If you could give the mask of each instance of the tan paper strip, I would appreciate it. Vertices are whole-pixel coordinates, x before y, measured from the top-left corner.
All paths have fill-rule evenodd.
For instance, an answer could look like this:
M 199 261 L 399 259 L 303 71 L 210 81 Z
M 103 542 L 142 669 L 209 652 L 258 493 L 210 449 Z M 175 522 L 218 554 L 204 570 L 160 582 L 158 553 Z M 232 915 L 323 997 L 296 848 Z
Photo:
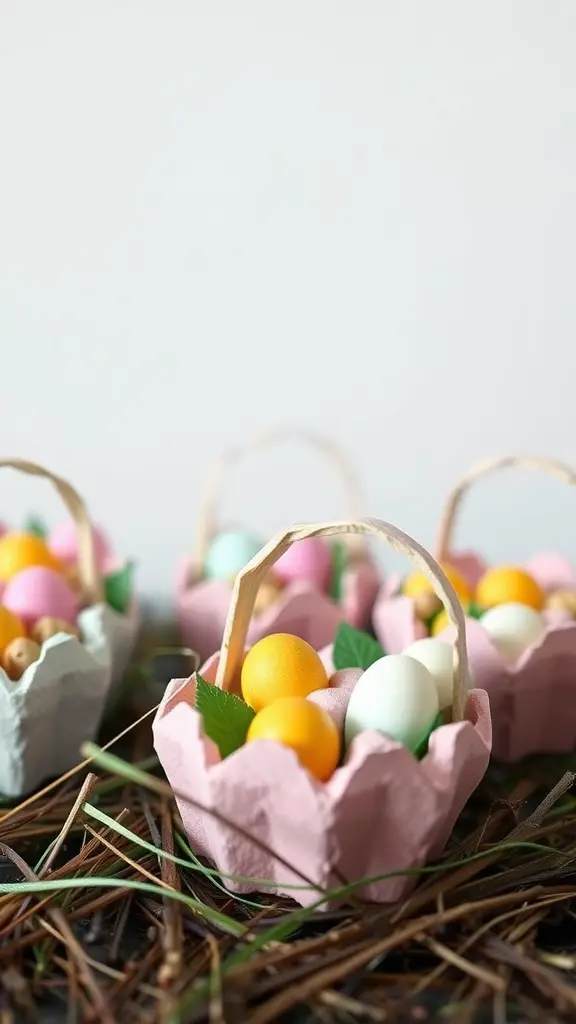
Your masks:
M 447 499 L 439 526 L 435 551 L 438 562 L 448 561 L 452 545 L 456 519 L 461 507 L 464 496 L 474 483 L 493 472 L 508 468 L 517 468 L 540 472 L 567 484 L 576 484 L 576 472 L 569 466 L 559 461 L 544 457 L 515 455 L 490 458 L 477 463 L 465 474 L 450 493 Z
M 218 529 L 218 509 L 226 478 L 236 464 L 248 454 L 265 446 L 290 441 L 301 442 L 314 448 L 330 462 L 341 481 L 346 500 L 348 517 L 352 520 L 356 520 L 362 516 L 362 504 L 359 485 L 353 470 L 343 452 L 331 441 L 318 435 L 302 430 L 286 428 L 260 433 L 244 444 L 229 450 L 218 460 L 208 481 L 201 505 L 193 560 L 197 571 L 203 566 L 209 545 Z M 355 536 L 350 538 L 351 549 L 359 554 L 365 549 L 362 537 Z
M 96 560 L 92 527 L 85 503 L 76 490 L 66 481 L 37 464 L 17 458 L 0 459 L 0 468 L 7 467 L 32 476 L 41 477 L 50 481 L 60 496 L 76 526 L 78 541 L 78 567 L 80 582 L 85 600 L 89 605 L 99 603 L 103 598 L 103 586 Z
M 453 721 L 462 721 L 466 694 L 470 686 L 466 645 L 465 620 L 458 598 L 452 586 L 434 559 L 418 542 L 390 523 L 371 518 L 361 520 L 321 523 L 314 525 L 299 525 L 276 535 L 239 574 L 235 582 L 225 629 L 217 675 L 216 684 L 227 690 L 231 689 L 241 670 L 248 628 L 253 612 L 255 599 L 262 579 L 276 561 L 294 542 L 310 537 L 330 537 L 340 535 L 352 535 L 376 538 L 408 558 L 412 564 L 429 579 L 446 610 L 450 621 L 456 628 L 454 648 L 454 678 Z

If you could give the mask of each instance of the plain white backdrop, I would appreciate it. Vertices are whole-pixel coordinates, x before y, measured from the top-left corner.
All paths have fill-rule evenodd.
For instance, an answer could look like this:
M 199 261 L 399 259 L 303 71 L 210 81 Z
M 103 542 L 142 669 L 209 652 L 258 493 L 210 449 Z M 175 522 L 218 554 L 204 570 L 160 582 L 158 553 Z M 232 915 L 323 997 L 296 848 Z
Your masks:
M 366 513 L 383 516 L 430 543 L 444 494 L 460 472 L 479 457 L 517 449 L 576 460 L 574 255 L 576 232 L 576 8 L 572 0 L 401 0 L 3 0 L 0 10 L 0 452 L 40 460 L 76 483 L 120 550 L 138 558 L 140 586 L 162 601 L 170 596 L 177 559 L 192 543 L 202 482 L 220 451 L 265 426 L 294 423 L 327 433 L 344 446 L 363 480 Z M 468 503 L 460 535 L 500 559 L 520 558 L 543 544 L 576 553 L 576 495 L 551 482 L 507 474 L 480 487 Z M 223 511 L 267 535 L 295 520 L 338 517 L 345 511 L 338 485 L 314 454 L 288 446 L 253 459 L 230 479 Z M 0 516 L 16 523 L 32 507 L 54 521 L 59 509 L 45 486 L 5 474 Z

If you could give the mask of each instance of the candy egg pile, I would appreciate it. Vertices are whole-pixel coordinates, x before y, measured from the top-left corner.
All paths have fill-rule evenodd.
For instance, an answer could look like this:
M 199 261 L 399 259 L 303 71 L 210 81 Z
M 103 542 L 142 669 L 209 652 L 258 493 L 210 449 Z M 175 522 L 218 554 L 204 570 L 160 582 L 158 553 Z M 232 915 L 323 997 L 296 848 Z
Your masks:
M 80 639 L 77 618 L 83 606 L 78 570 L 78 543 L 76 526 L 72 521 L 61 523 L 49 533 L 39 519 L 32 518 L 23 530 L 4 531 L 0 536 L 0 665 L 13 681 L 20 679 L 26 669 L 39 659 L 42 645 L 53 636 L 64 633 Z M 102 531 L 92 526 L 97 568 L 102 575 L 105 603 L 116 612 L 125 614 L 132 597 L 133 563 L 126 563 L 111 572 L 112 555 L 110 546 Z
M 276 601 L 285 587 L 292 583 L 308 583 L 321 592 L 330 594 L 337 602 L 340 596 L 342 574 L 346 566 L 345 549 L 341 543 L 330 544 L 320 538 L 307 538 L 292 545 L 280 558 L 260 586 L 255 611 L 260 614 Z M 261 539 L 244 531 L 227 531 L 216 535 L 209 546 L 204 562 L 203 571 L 206 579 L 233 582 L 238 573 L 256 556 L 263 546 Z
M 421 572 L 412 572 L 404 580 L 401 587 L 401 594 L 412 599 L 415 615 L 431 636 L 435 636 L 447 626 L 447 616 L 440 599 L 437 595 L 430 580 Z M 451 566 L 443 564 L 442 568 L 444 573 L 452 585 L 465 611 L 469 614 L 475 610 L 473 604 L 473 591 L 464 576 Z
M 572 607 L 576 616 L 576 593 L 571 604 L 566 594 L 561 601 L 558 593 L 546 596 L 536 580 L 522 568 L 514 566 L 499 566 L 488 569 L 473 588 L 453 567 L 444 565 L 443 570 L 453 586 L 467 615 L 479 620 L 507 665 L 513 665 L 530 646 L 539 642 L 545 632 L 546 624 L 542 611 L 552 608 L 568 611 Z M 435 607 L 437 599 L 426 577 L 413 574 L 404 581 L 402 593 L 413 598 L 416 615 L 433 638 L 437 636 L 449 625 L 446 610 Z
M 203 715 L 204 732 L 218 743 L 220 722 L 226 712 L 229 731 L 224 739 L 229 753 L 230 731 L 237 716 L 239 730 L 234 748 L 262 739 L 273 740 L 293 750 L 302 764 L 321 782 L 329 779 L 357 735 L 367 730 L 377 731 L 400 743 L 417 756 L 426 752 L 429 735 L 444 719 L 444 712 L 451 706 L 453 693 L 453 657 L 451 645 L 431 638 L 414 643 L 401 655 L 384 655 L 371 637 L 343 623 L 339 631 L 345 642 L 353 635 L 362 644 L 371 644 L 369 662 L 351 691 L 342 729 L 323 707 L 308 698 L 313 692 L 330 687 L 330 680 L 321 658 L 308 643 L 294 635 L 283 633 L 272 634 L 260 640 L 247 653 L 242 667 L 240 682 L 243 701 L 202 682 L 212 699 L 196 706 Z M 227 705 L 212 719 L 214 704 L 221 700 Z
M 63 566 L 44 539 L 34 533 L 9 531 L 0 538 L 0 663 L 11 680 L 18 681 L 29 666 L 39 659 L 42 643 L 58 633 L 66 633 L 78 637 L 79 633 L 76 623 L 79 610 L 78 596 L 66 578 Z

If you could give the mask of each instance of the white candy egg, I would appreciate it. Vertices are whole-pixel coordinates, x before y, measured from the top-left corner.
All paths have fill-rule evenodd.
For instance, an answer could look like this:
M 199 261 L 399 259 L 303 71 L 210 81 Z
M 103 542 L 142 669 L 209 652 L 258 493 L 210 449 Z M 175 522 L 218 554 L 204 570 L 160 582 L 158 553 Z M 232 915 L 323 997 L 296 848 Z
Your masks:
M 530 607 L 517 603 L 506 603 L 494 607 L 485 613 L 480 620 L 492 643 L 496 647 L 507 664 L 514 664 L 528 647 L 540 640 L 545 630 L 545 623 L 542 615 Z
M 434 638 L 424 638 L 416 641 L 403 651 L 403 655 L 416 659 L 428 669 L 435 683 L 438 694 L 440 711 L 452 705 L 453 695 L 453 650 L 452 645 Z
M 438 693 L 433 679 L 427 668 L 419 661 L 405 655 L 389 655 L 381 658 L 366 669 L 354 687 L 348 705 L 345 721 L 345 740 L 347 745 L 362 731 L 375 730 L 385 734 L 403 744 L 412 751 L 416 750 L 432 726 L 439 711 Z

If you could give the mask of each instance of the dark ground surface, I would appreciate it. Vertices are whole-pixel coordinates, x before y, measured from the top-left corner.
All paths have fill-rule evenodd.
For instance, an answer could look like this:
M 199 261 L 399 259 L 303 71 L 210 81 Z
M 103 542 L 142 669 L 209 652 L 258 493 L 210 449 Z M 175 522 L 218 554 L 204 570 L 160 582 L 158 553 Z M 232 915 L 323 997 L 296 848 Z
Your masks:
M 191 1013 L 179 1006 L 182 994 L 213 976 L 214 963 L 222 964 L 239 943 L 162 897 L 125 893 L 101 909 L 74 918 L 74 912 L 93 901 L 95 890 L 75 890 L 47 905 L 63 907 L 69 926 L 89 958 L 116 973 L 113 977 L 90 968 L 108 1003 L 111 1016 L 99 1016 L 91 992 L 66 966 L 71 964 L 70 945 L 49 937 L 26 945 L 28 933 L 40 924 L 53 926 L 48 910 L 39 910 L 26 922 L 13 925 L 0 905 L 0 1024 L 76 1024 L 94 1019 L 130 1024 L 253 1024 L 277 1020 L 287 1024 L 401 1022 L 448 1022 L 509 1024 L 576 1020 L 576 803 L 568 782 L 542 813 L 535 810 L 576 758 L 541 760 L 505 772 L 493 767 L 460 823 L 450 858 L 461 857 L 468 877 L 458 882 L 458 869 L 444 875 L 440 894 L 408 909 L 403 922 L 419 921 L 422 914 L 437 913 L 437 919 L 403 941 L 392 942 L 386 953 L 321 985 L 314 982 L 336 956 L 353 958 L 359 939 L 342 940 L 350 921 L 357 924 L 361 941 L 370 944 L 393 932 L 390 910 L 351 910 L 315 916 L 293 933 L 285 949 L 302 947 L 303 954 L 285 967 L 281 961 L 271 970 L 263 952 L 256 955 L 242 984 L 224 973 L 218 998 L 208 995 Z M 122 857 L 131 856 L 156 879 L 162 878 L 188 892 L 193 888 L 206 905 L 221 908 L 258 931 L 289 912 L 290 905 L 263 898 L 264 920 L 260 922 L 195 875 L 180 869 L 171 877 L 157 856 L 140 856 L 117 836 L 112 835 Z M 114 819 L 128 807 L 130 829 L 153 844 L 165 821 L 166 798 L 157 799 L 137 786 L 126 786 L 100 803 Z M 37 837 L 24 836 L 25 828 L 2 829 L 1 839 L 32 867 L 58 833 L 85 776 L 78 776 L 54 819 L 54 832 Z M 466 852 L 478 851 L 487 828 L 491 843 L 500 843 L 527 817 L 532 823 L 528 836 L 541 852 L 501 850 L 491 865 L 465 865 Z M 169 678 L 188 675 L 187 659 L 159 658 L 136 711 L 157 703 Z M 64 874 L 87 840 L 86 823 L 82 818 L 68 835 L 54 866 Z M 151 753 L 148 725 L 114 748 L 131 763 Z M 498 895 L 511 906 L 526 892 L 526 904 L 511 924 L 502 922 L 486 901 Z M 19 882 L 23 875 L 8 856 L 0 859 L 0 882 Z M 472 908 L 464 919 L 446 923 L 443 911 L 464 902 Z M 98 874 L 125 864 L 113 851 L 105 850 Z M 173 977 L 165 978 L 168 955 L 176 950 L 180 965 Z M 276 1016 L 269 1016 L 278 994 L 288 994 L 288 1007 Z M 147 962 L 151 964 L 132 992 L 130 978 Z M 322 935 L 331 940 L 332 951 L 317 951 Z M 25 946 L 14 955 L 5 955 L 21 939 Z M 22 900 L 15 900 L 12 918 L 18 918 Z M 302 986 L 312 984 L 312 994 L 302 998 Z M 521 787 L 526 796 L 506 803 Z M 125 877 L 142 878 L 137 870 L 129 870 Z M 126 723 L 116 717 L 115 732 Z M 109 728 L 103 732 L 103 742 L 112 736 Z

